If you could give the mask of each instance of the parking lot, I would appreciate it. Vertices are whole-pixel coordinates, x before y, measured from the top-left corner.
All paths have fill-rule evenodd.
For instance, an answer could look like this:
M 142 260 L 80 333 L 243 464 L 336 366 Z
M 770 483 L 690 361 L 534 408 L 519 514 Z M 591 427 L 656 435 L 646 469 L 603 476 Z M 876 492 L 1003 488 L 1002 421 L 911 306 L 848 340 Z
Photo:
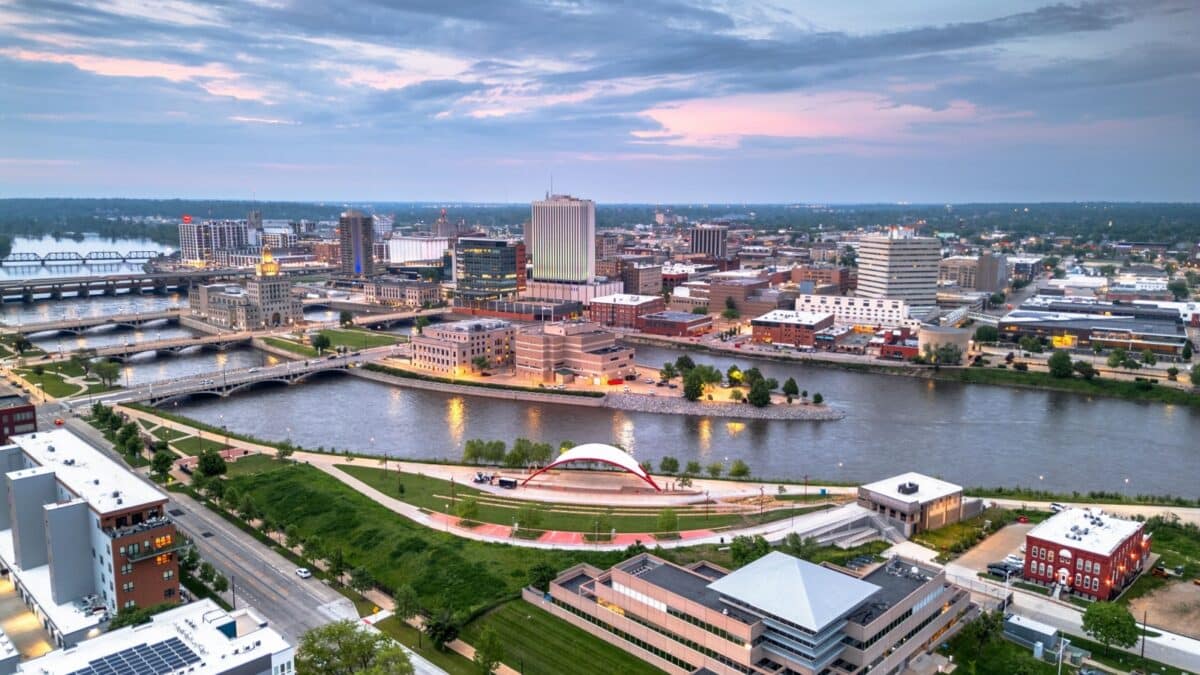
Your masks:
M 968 551 L 953 562 L 977 572 L 987 572 L 987 564 L 1000 561 L 1010 554 L 1021 555 L 1018 548 L 1024 543 L 1026 533 L 1035 526 L 1030 523 L 1022 524 L 1016 523 L 1005 527 Z

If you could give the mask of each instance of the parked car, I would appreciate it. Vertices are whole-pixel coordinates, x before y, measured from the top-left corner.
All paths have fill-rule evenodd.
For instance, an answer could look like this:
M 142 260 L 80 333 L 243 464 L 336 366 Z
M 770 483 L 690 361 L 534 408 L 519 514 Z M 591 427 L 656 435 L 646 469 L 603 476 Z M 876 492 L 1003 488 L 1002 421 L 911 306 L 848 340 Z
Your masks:
M 312 577 L 312 573 L 309 569 L 304 567 L 300 567 L 295 570 L 295 574 L 302 579 L 307 579 Z
M 1049 509 L 1056 514 L 1069 508 L 1068 506 L 1057 502 L 1053 502 L 1049 505 Z

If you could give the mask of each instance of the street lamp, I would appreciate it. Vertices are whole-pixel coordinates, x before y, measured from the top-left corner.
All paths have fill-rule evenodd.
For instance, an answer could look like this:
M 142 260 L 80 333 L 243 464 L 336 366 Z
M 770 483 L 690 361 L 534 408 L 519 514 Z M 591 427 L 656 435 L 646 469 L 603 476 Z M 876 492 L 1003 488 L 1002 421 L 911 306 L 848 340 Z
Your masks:
M 1062 671 L 1062 667 L 1063 653 L 1066 647 L 1070 644 L 1070 640 L 1066 638 L 1060 638 L 1060 643 L 1058 653 L 1058 662 L 1057 671 L 1058 675 L 1061 675 Z

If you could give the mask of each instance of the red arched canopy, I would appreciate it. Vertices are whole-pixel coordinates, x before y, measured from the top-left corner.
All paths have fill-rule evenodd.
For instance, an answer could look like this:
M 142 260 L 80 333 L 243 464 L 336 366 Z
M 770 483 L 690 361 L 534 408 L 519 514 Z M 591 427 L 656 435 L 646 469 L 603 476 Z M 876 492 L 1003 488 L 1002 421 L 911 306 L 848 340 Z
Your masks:
M 532 474 L 523 481 L 522 485 L 526 484 L 536 476 L 551 469 L 568 463 L 581 462 L 603 463 L 616 467 L 636 476 L 651 486 L 657 491 L 661 490 L 646 471 L 627 453 L 620 449 L 609 445 L 597 443 L 591 443 L 577 446 L 560 455 L 556 460 Z

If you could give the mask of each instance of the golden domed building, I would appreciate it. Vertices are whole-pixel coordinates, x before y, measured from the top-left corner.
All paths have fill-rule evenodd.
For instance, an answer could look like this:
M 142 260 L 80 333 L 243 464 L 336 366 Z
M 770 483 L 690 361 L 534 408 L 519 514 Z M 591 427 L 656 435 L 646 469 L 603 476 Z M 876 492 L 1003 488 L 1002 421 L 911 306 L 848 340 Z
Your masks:
M 245 287 L 229 284 L 212 284 L 199 287 L 191 300 L 192 315 L 220 327 L 236 330 L 252 330 L 293 325 L 304 320 L 302 301 L 291 294 L 289 278 L 280 275 L 280 263 L 274 259 L 269 248 L 264 246 L 260 261 L 255 265 L 256 275 L 248 280 Z

